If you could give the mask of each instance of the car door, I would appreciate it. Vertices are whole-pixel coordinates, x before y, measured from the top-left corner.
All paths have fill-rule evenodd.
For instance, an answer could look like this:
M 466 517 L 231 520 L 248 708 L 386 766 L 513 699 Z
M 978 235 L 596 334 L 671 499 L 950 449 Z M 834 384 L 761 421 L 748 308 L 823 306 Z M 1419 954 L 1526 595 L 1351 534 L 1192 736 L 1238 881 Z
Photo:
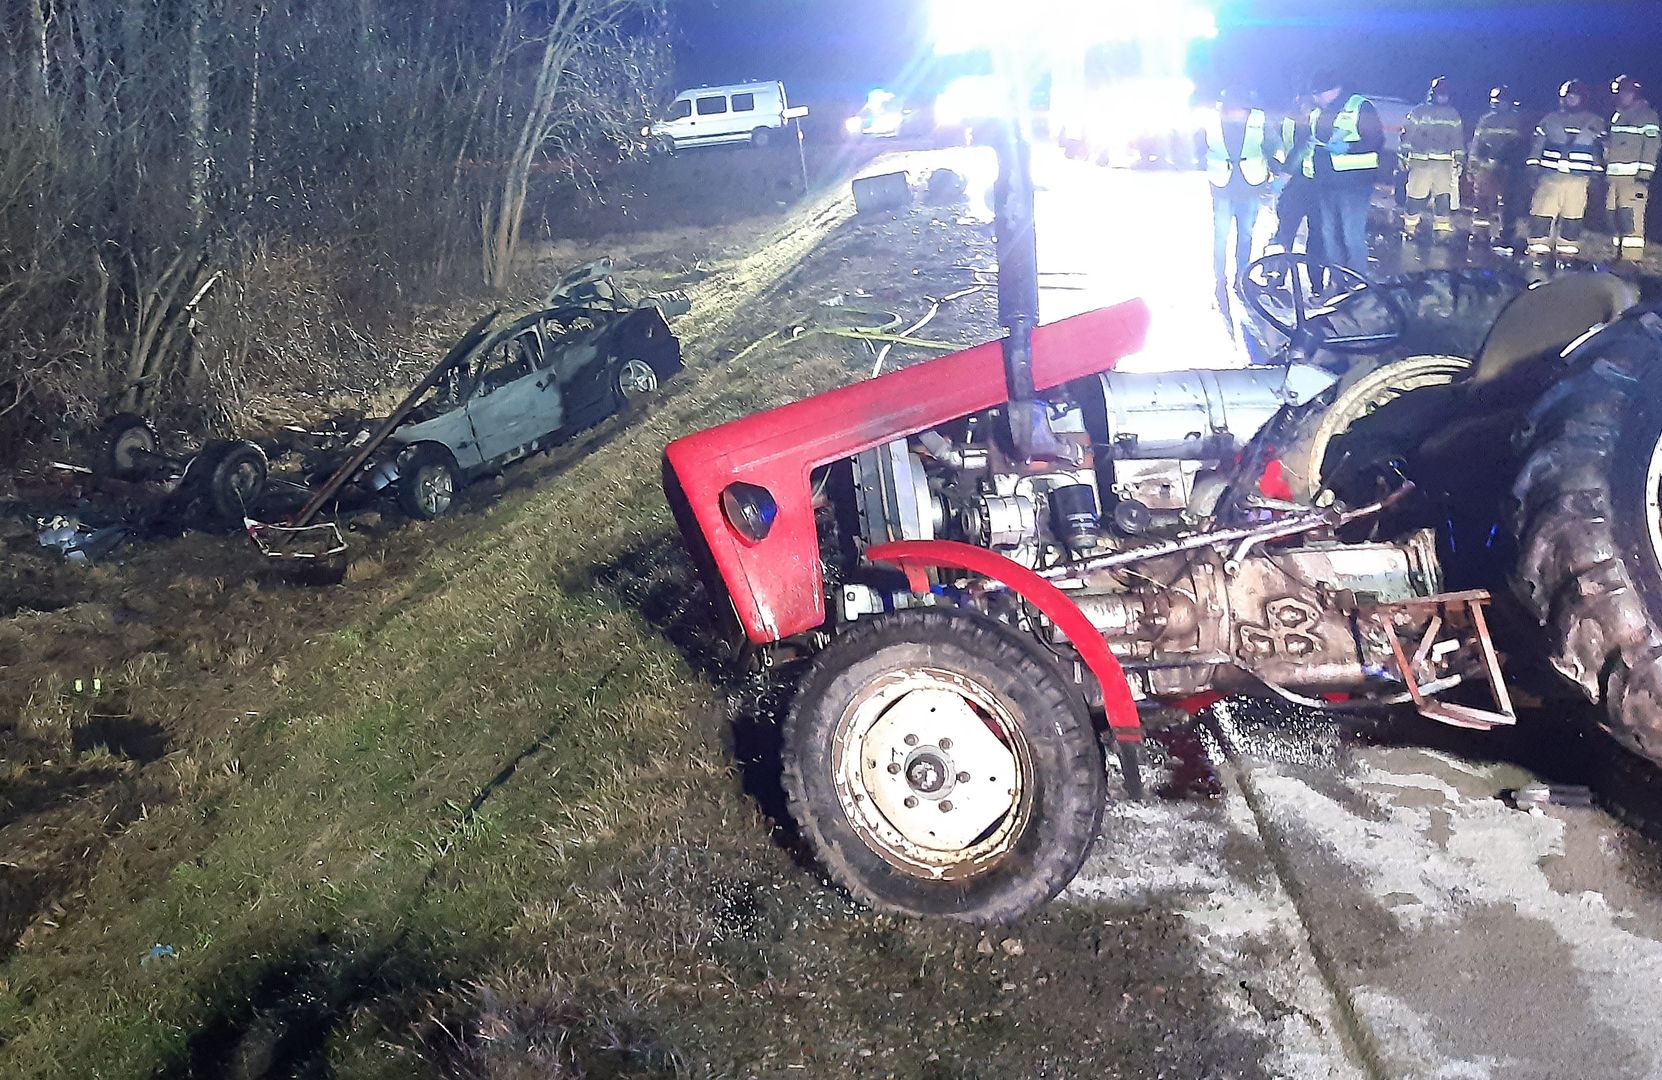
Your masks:
M 546 366 L 539 324 L 517 327 L 488 347 L 476 383 L 468 402 L 468 412 L 482 457 L 488 462 L 503 458 L 560 428 L 564 421 L 562 394 L 553 370 Z

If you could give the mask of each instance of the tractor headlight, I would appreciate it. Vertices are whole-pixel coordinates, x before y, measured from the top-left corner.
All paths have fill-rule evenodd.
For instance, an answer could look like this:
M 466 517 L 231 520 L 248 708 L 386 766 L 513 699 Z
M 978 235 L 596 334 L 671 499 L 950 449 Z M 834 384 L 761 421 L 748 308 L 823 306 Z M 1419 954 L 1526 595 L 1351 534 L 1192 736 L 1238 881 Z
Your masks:
M 743 482 L 734 482 L 722 490 L 720 498 L 724 516 L 733 529 L 743 538 L 752 543 L 760 542 L 768 535 L 777 517 L 778 511 L 776 500 L 765 488 Z

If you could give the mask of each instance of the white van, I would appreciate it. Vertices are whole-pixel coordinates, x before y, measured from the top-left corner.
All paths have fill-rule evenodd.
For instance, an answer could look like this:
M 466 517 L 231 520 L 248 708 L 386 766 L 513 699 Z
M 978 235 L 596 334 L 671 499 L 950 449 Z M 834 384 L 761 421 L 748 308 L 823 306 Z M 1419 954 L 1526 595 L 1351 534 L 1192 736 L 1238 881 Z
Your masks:
M 760 148 L 782 135 L 787 121 L 807 115 L 807 108 L 790 108 L 782 82 L 755 82 L 698 88 L 677 94 L 663 121 L 648 126 L 644 133 L 656 145 L 669 150 L 698 145 L 716 145 L 748 142 Z

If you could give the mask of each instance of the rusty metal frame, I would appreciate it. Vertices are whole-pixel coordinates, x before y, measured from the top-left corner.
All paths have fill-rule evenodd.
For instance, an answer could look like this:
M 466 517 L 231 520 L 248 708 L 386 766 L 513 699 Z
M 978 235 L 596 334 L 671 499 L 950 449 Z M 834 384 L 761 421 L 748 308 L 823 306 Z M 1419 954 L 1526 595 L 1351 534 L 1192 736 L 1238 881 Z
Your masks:
M 1379 605 L 1375 610 L 1388 637 L 1400 676 L 1421 716 L 1456 727 L 1485 731 L 1517 723 L 1516 711 L 1502 673 L 1498 655 L 1482 608 L 1492 599 L 1487 590 L 1469 590 Z M 1448 652 L 1455 655 L 1475 645 L 1482 665 L 1478 675 L 1489 685 L 1496 709 L 1491 710 L 1441 701 L 1434 695 L 1467 681 L 1470 673 L 1458 672 L 1430 682 L 1422 682 L 1416 670 L 1428 660 L 1435 660 L 1438 647 L 1452 644 Z M 1431 608 L 1433 612 L 1410 656 L 1390 615 L 1393 610 L 1416 614 Z M 1462 613 L 1469 619 L 1472 639 L 1462 641 L 1458 617 Z M 1440 638 L 1446 629 L 1455 632 L 1456 638 Z

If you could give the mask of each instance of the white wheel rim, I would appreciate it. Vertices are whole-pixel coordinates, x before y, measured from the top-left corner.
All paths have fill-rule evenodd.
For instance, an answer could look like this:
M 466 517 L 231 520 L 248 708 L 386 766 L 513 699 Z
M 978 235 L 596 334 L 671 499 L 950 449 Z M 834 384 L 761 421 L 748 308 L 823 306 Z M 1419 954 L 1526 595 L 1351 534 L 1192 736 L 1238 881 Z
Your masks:
M 135 427 L 124 432 L 117 438 L 112 455 L 118 467 L 123 470 L 130 470 L 136 467 L 137 463 L 134 456 L 138 451 L 153 452 L 155 448 L 153 439 L 148 429 L 141 427 Z
M 1320 423 L 1309 445 L 1311 449 L 1306 472 L 1311 488 L 1305 497 L 1313 497 L 1321 486 L 1320 474 L 1329 444 L 1358 421 L 1399 397 L 1414 390 L 1450 384 L 1465 374 L 1473 365 L 1469 359 L 1450 355 L 1428 354 L 1409 357 L 1385 365 L 1342 390 Z
M 421 471 L 417 484 L 419 505 L 429 514 L 436 516 L 448 509 L 453 495 L 453 485 L 449 470 L 439 466 L 428 466 Z
M 640 359 L 632 359 L 620 366 L 618 380 L 619 386 L 625 398 L 632 399 L 657 391 L 658 383 L 656 372 L 650 365 Z
M 1662 437 L 1659 438 L 1652 451 L 1647 470 L 1644 493 L 1645 501 L 1645 520 L 1653 557 L 1662 564 Z
M 911 875 L 928 879 L 964 878 L 984 871 L 1016 845 L 1030 817 L 1033 794 L 1031 754 L 1015 718 L 1013 706 L 987 688 L 957 673 L 918 667 L 874 680 L 846 709 L 833 741 L 835 784 L 842 809 L 862 840 L 889 863 Z

